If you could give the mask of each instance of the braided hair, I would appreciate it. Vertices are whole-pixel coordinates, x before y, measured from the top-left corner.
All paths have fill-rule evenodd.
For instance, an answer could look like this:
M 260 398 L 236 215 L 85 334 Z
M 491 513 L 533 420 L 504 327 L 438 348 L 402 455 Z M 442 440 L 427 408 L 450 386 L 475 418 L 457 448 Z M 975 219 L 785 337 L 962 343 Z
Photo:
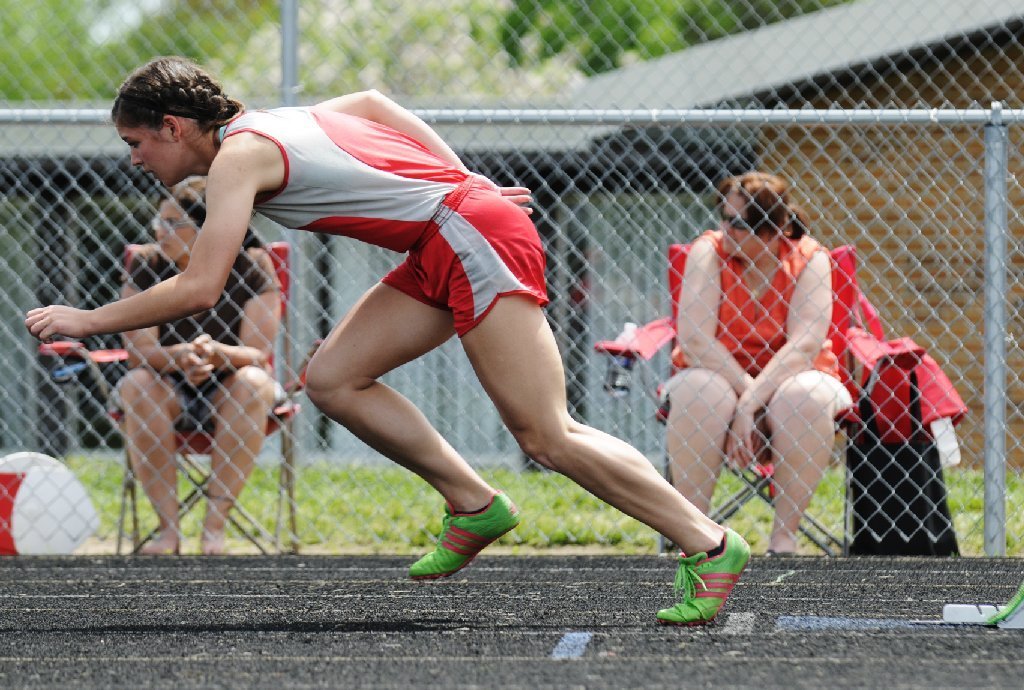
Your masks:
M 226 123 L 245 109 L 242 103 L 225 95 L 220 84 L 202 68 L 187 58 L 172 56 L 156 58 L 133 71 L 120 86 L 111 109 L 111 118 L 116 126 L 160 128 L 163 115 L 172 115 L 194 119 L 203 131 L 209 131 Z

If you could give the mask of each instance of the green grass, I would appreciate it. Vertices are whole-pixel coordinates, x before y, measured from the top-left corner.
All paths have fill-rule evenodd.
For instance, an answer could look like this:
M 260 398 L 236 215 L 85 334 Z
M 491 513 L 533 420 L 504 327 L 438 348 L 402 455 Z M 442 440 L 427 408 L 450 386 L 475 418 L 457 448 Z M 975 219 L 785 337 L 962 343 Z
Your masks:
M 336 467 L 320 465 L 300 468 L 297 477 L 298 534 L 301 551 L 325 553 L 419 553 L 432 544 L 441 522 L 442 500 L 419 479 L 401 468 Z M 584 547 L 605 552 L 650 553 L 656 550 L 657 538 L 652 530 L 602 503 L 562 476 L 545 472 L 483 471 L 488 482 L 508 492 L 525 515 L 521 525 L 498 543 L 514 552 L 563 547 Z M 68 463 L 88 489 L 102 521 L 93 551 L 112 551 L 120 505 L 121 465 L 109 461 L 76 457 Z M 983 556 L 983 485 L 981 471 L 955 470 L 947 474 L 947 488 L 963 555 Z M 277 471 L 273 467 L 256 469 L 242 497 L 242 505 L 273 532 L 278 513 Z M 838 535 L 844 514 L 842 470 L 830 469 L 812 501 L 811 513 Z M 765 550 L 773 516 L 770 509 L 759 501 L 749 502 L 728 524 L 745 536 L 756 553 Z M 1012 472 L 1007 479 L 1007 554 L 1024 556 L 1024 481 Z M 202 510 L 195 510 L 184 522 L 183 529 L 193 553 Z M 737 479 L 726 475 L 719 484 L 716 503 L 740 487 Z M 144 497 L 139 507 L 143 526 L 155 526 L 155 517 Z M 230 552 L 252 552 L 252 548 L 235 536 L 229 542 Z M 800 546 L 803 553 L 817 552 L 808 541 Z M 187 490 L 182 479 L 180 496 Z

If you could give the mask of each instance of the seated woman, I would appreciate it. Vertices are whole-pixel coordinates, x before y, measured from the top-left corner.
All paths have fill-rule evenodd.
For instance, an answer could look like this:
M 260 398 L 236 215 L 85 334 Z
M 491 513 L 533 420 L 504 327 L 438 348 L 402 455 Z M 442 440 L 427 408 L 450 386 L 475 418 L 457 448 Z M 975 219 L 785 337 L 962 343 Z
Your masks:
M 853 403 L 838 376 L 838 363 L 827 337 L 832 311 L 831 263 L 827 250 L 807 235 L 807 217 L 788 200 L 788 184 L 778 176 L 753 172 L 725 180 L 719 187 L 721 224 L 695 240 L 688 256 L 679 303 L 675 363 L 680 369 L 667 386 L 670 403 L 667 445 L 675 487 L 703 511 L 707 512 L 723 461 L 742 469 L 754 462 L 775 461 L 775 518 L 768 548 L 770 553 L 795 553 L 798 525 L 830 458 L 835 438 L 834 418 Z
M 280 390 L 268 365 L 280 322 L 279 291 L 270 257 L 253 235 L 237 256 L 223 295 L 213 309 L 169 324 L 124 333 L 130 369 L 117 388 L 124 415 L 122 426 L 132 467 L 153 505 L 159 519 L 160 533 L 141 550 L 147 554 L 178 553 L 181 540 L 175 454 L 175 432 L 204 431 L 213 434 L 209 499 L 201 536 L 202 554 L 222 554 L 225 548 L 225 520 L 249 477 L 265 435 L 268 417 Z M 130 296 L 183 271 L 205 216 L 204 179 L 195 178 L 179 183 L 161 203 L 153 225 L 155 243 L 143 247 L 131 260 L 123 295 Z

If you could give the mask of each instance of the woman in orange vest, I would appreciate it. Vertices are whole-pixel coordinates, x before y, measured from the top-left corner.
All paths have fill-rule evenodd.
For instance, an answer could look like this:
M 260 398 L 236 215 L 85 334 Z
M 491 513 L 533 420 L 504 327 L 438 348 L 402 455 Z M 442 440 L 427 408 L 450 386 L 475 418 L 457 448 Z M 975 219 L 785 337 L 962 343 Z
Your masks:
M 779 554 L 796 552 L 796 533 L 802 516 L 830 458 L 835 435 L 834 418 L 853 403 L 839 378 L 837 361 L 827 338 L 832 308 L 831 265 L 827 250 L 806 234 L 806 215 L 789 201 L 788 184 L 780 177 L 756 171 L 727 179 L 719 186 L 721 224 L 695 240 L 688 256 L 679 302 L 675 363 L 680 369 L 667 385 L 670 407 L 667 444 L 675 487 L 703 511 L 707 511 L 723 461 L 741 469 L 755 462 L 775 461 L 776 513 L 768 550 Z

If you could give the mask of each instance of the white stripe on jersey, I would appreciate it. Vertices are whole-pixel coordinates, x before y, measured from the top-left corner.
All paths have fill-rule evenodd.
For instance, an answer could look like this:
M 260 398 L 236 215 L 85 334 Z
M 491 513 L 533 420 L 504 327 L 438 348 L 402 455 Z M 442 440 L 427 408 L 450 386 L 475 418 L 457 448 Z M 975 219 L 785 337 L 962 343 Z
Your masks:
M 325 219 L 341 219 L 330 231 L 345 234 L 344 219 L 349 218 L 416 223 L 429 221 L 446 195 L 457 186 L 452 183 L 395 174 L 362 161 L 344 149 L 345 141 L 336 141 L 322 128 L 309 108 L 280 108 L 275 110 L 246 112 L 225 128 L 225 137 L 245 131 L 255 132 L 275 142 L 282 150 L 288 170 L 286 184 L 278 194 L 255 206 L 255 210 L 286 227 L 302 229 Z M 398 160 L 411 149 L 402 140 L 403 135 L 391 138 L 367 125 L 366 121 L 349 116 L 339 116 L 335 131 L 367 148 L 381 149 L 381 155 Z M 446 164 L 438 158 L 437 168 L 444 173 Z

